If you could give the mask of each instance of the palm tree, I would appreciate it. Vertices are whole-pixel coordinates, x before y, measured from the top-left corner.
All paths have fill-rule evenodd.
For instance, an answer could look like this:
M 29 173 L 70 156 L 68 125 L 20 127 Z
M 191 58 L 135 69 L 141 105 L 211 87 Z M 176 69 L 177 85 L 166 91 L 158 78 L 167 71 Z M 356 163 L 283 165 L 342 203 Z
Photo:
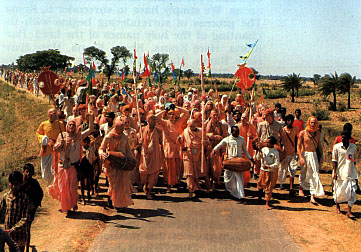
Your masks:
M 294 100 L 295 94 L 295 90 L 298 92 L 299 87 L 302 85 L 302 79 L 300 76 L 300 74 L 296 75 L 295 73 L 291 74 L 290 74 L 285 77 L 282 78 L 282 86 L 287 92 L 291 91 L 292 102 L 295 102 L 295 98 Z
M 351 89 L 355 83 L 356 81 L 356 76 L 352 77 L 349 73 L 344 73 L 340 75 L 340 81 L 339 92 L 343 94 L 347 93 L 348 95 L 348 109 L 352 108 L 351 107 L 350 97 L 351 93 Z
M 316 85 L 317 87 L 320 79 L 321 79 L 321 75 L 317 74 L 314 74 L 312 80 L 314 83 L 314 88 Z
M 325 76 L 321 78 L 320 83 L 319 90 L 322 95 L 327 96 L 331 94 L 333 95 L 333 104 L 331 101 L 332 110 L 335 111 L 337 110 L 336 103 L 336 96 L 338 89 L 340 85 L 340 80 L 336 72 L 335 71 L 335 75 L 331 74 L 330 75 L 326 74 Z

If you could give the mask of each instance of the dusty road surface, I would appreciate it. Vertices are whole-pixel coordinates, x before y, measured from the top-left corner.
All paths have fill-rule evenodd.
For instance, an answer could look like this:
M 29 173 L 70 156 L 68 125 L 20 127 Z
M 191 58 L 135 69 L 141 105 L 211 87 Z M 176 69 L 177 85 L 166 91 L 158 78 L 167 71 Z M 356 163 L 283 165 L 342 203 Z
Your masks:
M 267 211 L 264 206 L 260 206 L 256 198 L 247 200 L 247 205 L 226 196 L 226 192 L 220 190 L 213 199 L 200 196 L 198 199 L 187 200 L 187 193 L 181 193 L 157 194 L 154 200 L 147 200 L 140 194 L 134 201 L 134 206 L 113 213 L 108 219 L 105 230 L 95 239 L 89 250 L 93 252 L 98 251 L 301 251 L 300 247 L 293 240 L 274 210 Z

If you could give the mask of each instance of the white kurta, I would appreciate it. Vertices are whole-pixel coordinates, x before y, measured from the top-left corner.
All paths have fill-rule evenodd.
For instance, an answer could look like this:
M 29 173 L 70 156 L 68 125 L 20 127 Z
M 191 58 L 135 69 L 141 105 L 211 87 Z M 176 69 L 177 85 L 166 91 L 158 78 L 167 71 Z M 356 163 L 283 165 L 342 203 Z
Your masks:
M 245 141 L 243 137 L 239 136 L 238 137 L 228 136 L 221 141 L 214 149 L 216 151 L 225 146 L 227 146 L 227 155 L 229 159 L 235 157 L 243 157 L 243 153 L 250 159 L 251 157 L 248 152 L 245 146 Z M 244 183 L 243 172 L 236 172 L 225 170 L 224 173 L 224 180 L 225 186 L 232 196 L 240 199 L 245 197 L 244 188 Z
M 350 142 L 347 149 L 344 147 L 342 142 L 335 145 L 333 149 L 332 156 L 332 161 L 337 163 L 336 174 L 337 172 L 337 179 L 334 183 L 334 190 L 333 197 L 335 202 L 338 203 L 347 202 L 351 208 L 357 199 L 356 191 L 357 189 L 356 183 L 356 179 L 358 179 L 358 173 L 356 167 L 356 145 L 351 143 Z

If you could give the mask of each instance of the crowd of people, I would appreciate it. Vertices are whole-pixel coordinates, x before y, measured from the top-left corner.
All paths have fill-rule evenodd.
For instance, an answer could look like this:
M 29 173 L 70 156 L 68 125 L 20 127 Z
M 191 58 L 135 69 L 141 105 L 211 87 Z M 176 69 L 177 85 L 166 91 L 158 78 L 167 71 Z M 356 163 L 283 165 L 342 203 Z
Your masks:
M 287 114 L 285 107 L 278 103 L 272 109 L 250 98 L 246 103 L 242 94 L 237 94 L 233 102 L 228 95 L 220 95 L 217 90 L 212 89 L 203 94 L 196 88 L 185 90 L 166 90 L 161 86 L 149 86 L 143 82 L 129 87 L 116 83 L 105 83 L 97 80 L 95 96 L 92 92 L 80 94 L 77 89 L 88 86 L 83 79 L 78 80 L 66 78 L 57 80 L 62 87 L 60 92 L 54 98 L 54 108 L 48 111 L 48 120 L 41 123 L 36 132 L 40 144 L 41 170 L 42 178 L 48 182 L 50 195 L 61 202 L 61 211 L 77 211 L 79 198 L 78 188 L 80 184 L 81 200 L 84 205 L 99 193 L 99 176 L 105 172 L 109 208 L 119 209 L 133 205 L 132 194 L 143 190 L 148 200 L 156 197 L 153 189 L 160 177 L 164 180 L 166 193 L 174 192 L 174 187 L 179 187 L 185 177 L 189 198 L 196 197 L 199 190 L 209 193 L 217 190 L 223 185 L 233 198 L 241 200 L 246 197 L 244 189 L 252 177 L 257 180 L 257 188 L 260 199 L 265 195 L 267 209 L 272 209 L 272 191 L 278 182 L 281 190 L 285 190 L 285 181 L 289 176 L 289 195 L 294 198 L 297 194 L 303 198 L 309 191 L 311 204 L 318 205 L 317 198 L 325 194 L 320 178 L 320 170 L 324 157 L 323 145 L 326 140 L 316 117 L 311 117 L 304 123 L 301 110 L 297 108 L 294 114 Z M 352 218 L 351 208 L 357 199 L 356 140 L 351 137 L 353 125 L 346 123 L 343 132 L 334 140 L 332 154 L 334 187 L 333 194 L 336 205 L 336 211 L 340 213 L 340 203 L 346 202 L 348 206 L 347 215 Z M 1 73 L 8 82 L 37 94 L 36 75 L 8 71 Z M 7 223 L 5 229 L 12 239 L 22 247 L 26 241 L 26 236 L 18 236 L 14 230 L 20 230 L 27 217 L 25 212 Z M 252 164 L 252 169 L 241 172 L 223 169 L 223 161 L 241 157 Z M 13 174 L 9 178 L 11 191 L 0 204 L 0 215 L 11 215 L 6 197 L 26 202 L 18 195 Z M 300 170 L 298 187 L 294 181 L 298 168 Z M 27 208 L 19 205 L 21 209 Z

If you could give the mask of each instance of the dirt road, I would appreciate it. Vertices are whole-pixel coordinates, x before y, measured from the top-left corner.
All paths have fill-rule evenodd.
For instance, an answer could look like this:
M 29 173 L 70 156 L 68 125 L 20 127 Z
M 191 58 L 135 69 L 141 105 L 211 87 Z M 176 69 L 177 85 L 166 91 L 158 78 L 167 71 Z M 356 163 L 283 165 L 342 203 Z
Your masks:
M 134 201 L 135 205 L 120 212 L 115 212 L 111 215 L 104 231 L 96 239 L 88 251 L 209 251 L 300 251 L 299 247 L 290 236 L 275 211 L 268 211 L 255 200 L 248 200 L 247 206 L 236 200 L 228 198 L 226 193 L 222 190 L 216 194 L 216 199 L 202 197 L 192 200 L 186 200 L 187 193 L 157 194 L 156 200 L 145 200 L 145 197 L 139 195 Z

